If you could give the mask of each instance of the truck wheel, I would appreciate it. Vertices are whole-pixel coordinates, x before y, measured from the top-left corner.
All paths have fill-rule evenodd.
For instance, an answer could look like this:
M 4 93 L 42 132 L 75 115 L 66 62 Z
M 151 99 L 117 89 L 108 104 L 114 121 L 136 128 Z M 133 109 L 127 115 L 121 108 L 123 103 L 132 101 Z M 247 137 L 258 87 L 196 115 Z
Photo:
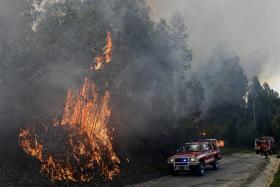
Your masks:
M 276 154 L 276 150 L 274 149 L 272 150 L 273 154 Z
M 215 159 L 212 165 L 214 170 L 218 170 L 219 168 L 219 162 L 215 157 Z
M 258 150 L 256 150 L 256 154 L 259 154 L 261 152 Z
M 205 168 L 203 163 L 201 162 L 197 167 L 197 175 L 200 176 L 204 176 L 205 172 Z

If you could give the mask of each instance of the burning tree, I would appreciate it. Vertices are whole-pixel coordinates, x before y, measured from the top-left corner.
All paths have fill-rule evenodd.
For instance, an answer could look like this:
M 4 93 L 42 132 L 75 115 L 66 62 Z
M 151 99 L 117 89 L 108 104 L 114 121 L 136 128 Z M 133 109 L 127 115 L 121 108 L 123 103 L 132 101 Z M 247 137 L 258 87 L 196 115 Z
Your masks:
M 152 20 L 149 15 L 149 9 L 144 0 L 134 1 L 111 0 L 97 1 L 70 1 L 54 4 L 44 12 L 44 16 L 37 29 L 32 35 L 32 58 L 25 61 L 39 62 L 38 73 L 39 79 L 32 79 L 24 85 L 33 85 L 40 93 L 31 92 L 29 96 L 35 104 L 23 108 L 35 110 L 33 113 L 24 111 L 27 117 L 37 115 L 48 116 L 53 115 L 53 111 L 57 111 L 57 103 L 63 100 L 69 87 L 77 80 L 82 80 L 86 77 L 84 84 L 78 92 L 73 89 L 69 89 L 64 111 L 50 123 L 46 126 L 40 122 L 33 128 L 29 128 L 29 133 L 24 132 L 20 138 L 21 147 L 29 154 L 39 159 L 43 164 L 50 167 L 42 167 L 42 171 L 55 180 L 79 180 L 86 181 L 94 178 L 93 173 L 100 173 L 106 178 L 110 179 L 109 174 L 105 175 L 101 166 L 90 159 L 94 151 L 87 145 L 104 148 L 101 162 L 112 163 L 108 165 L 109 171 L 116 171 L 110 167 L 116 168 L 117 162 L 104 156 L 111 149 L 109 145 L 113 141 L 106 141 L 110 136 L 110 130 L 102 119 L 109 118 L 114 130 L 114 144 L 120 159 L 130 158 L 131 162 L 139 157 L 159 158 L 154 152 L 167 155 L 168 149 L 174 149 L 173 144 L 167 145 L 161 141 L 163 137 L 172 137 L 178 126 L 179 117 L 185 116 L 188 103 L 186 93 L 187 87 L 185 73 L 189 68 L 191 53 L 186 45 L 187 39 L 184 23 L 181 19 L 175 19 L 177 23 L 171 25 L 163 20 L 157 23 Z M 112 45 L 110 32 L 107 36 L 107 44 L 103 50 L 99 48 L 99 53 L 93 55 L 95 58 L 90 70 L 97 73 L 84 76 L 88 71 L 80 72 L 89 66 L 91 50 L 96 46 L 102 46 L 100 38 L 102 38 L 107 30 L 111 30 L 114 41 L 114 63 L 108 66 L 111 60 Z M 104 134 L 101 143 L 95 135 L 100 133 Z M 93 131 L 95 125 L 107 131 Z M 107 107 L 106 114 L 100 112 L 103 105 Z M 87 167 L 84 160 L 88 163 L 94 163 L 94 166 Z M 36 149 L 35 154 L 31 154 L 31 149 Z M 182 132 L 182 137 L 189 133 Z M 83 154 L 85 149 L 89 156 Z M 29 101 L 28 97 L 24 97 L 25 101 Z M 63 171 L 55 170 L 62 167 Z M 105 103 L 110 102 L 110 107 Z M 89 110 L 90 107 L 97 110 Z M 84 173 L 90 174 L 84 177 Z M 69 138 L 70 134 L 74 138 Z M 175 144 L 177 140 L 172 140 Z M 101 121 L 104 125 L 100 126 Z M 131 163 L 129 167 L 133 167 Z
M 112 139 L 108 125 L 111 113 L 109 105 L 111 95 L 107 89 L 102 94 L 93 81 L 86 77 L 82 86 L 78 92 L 69 89 L 63 112 L 53 119 L 51 125 L 45 125 L 42 123 L 33 127 L 22 130 L 19 135 L 19 144 L 26 153 L 38 159 L 41 163 L 41 171 L 49 176 L 53 180 L 82 181 L 91 181 L 96 175 L 100 175 L 109 181 L 120 172 L 119 165 L 120 161 L 113 149 L 112 143 Z M 105 64 L 110 63 L 112 56 L 112 42 L 111 35 L 108 31 L 106 45 L 101 54 L 96 57 L 94 65 L 90 68 L 93 70 L 101 70 Z

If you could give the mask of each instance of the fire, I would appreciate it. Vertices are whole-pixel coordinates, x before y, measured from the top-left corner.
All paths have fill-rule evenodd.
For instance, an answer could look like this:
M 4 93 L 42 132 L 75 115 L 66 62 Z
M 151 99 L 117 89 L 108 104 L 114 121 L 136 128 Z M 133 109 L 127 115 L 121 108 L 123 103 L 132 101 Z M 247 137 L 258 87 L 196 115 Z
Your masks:
M 104 58 L 103 60 L 103 56 L 99 55 L 96 57 L 95 58 L 95 63 L 94 67 L 91 67 L 92 70 L 100 70 L 102 67 Z
M 58 114 L 56 118 L 52 120 L 50 127 L 45 129 L 45 125 L 37 125 L 36 128 L 32 128 L 21 130 L 19 137 L 19 144 L 26 153 L 38 159 L 41 163 L 41 171 L 49 176 L 52 180 L 79 181 L 87 182 L 94 179 L 95 177 L 100 176 L 109 181 L 120 172 L 119 166 L 120 162 L 116 154 L 113 149 L 112 142 L 111 131 L 108 126 L 111 114 L 111 110 L 109 106 L 109 102 L 111 96 L 108 90 L 102 92 L 96 87 L 95 83 L 88 78 L 86 78 L 78 93 L 71 89 L 69 89 L 65 103 L 64 109 L 62 114 Z M 102 64 L 98 67 L 103 68 L 103 62 L 110 63 L 112 54 L 112 43 L 111 34 L 107 33 L 107 42 L 104 54 L 95 58 L 102 58 Z
M 94 62 L 95 62 L 93 66 L 92 65 L 91 70 L 99 70 L 103 68 L 104 64 L 109 63 L 110 63 L 112 59 L 112 55 L 113 45 L 111 34 L 110 32 L 107 32 L 106 44 L 104 48 L 103 49 L 102 53 L 97 55 L 98 56 L 94 58 Z
M 26 153 L 34 157 L 36 157 L 40 160 L 42 160 L 43 154 L 42 156 L 43 145 L 41 144 L 39 144 L 37 139 L 36 134 L 32 133 L 30 133 L 29 129 L 25 129 L 27 130 L 22 130 L 19 135 L 19 138 L 23 140 L 20 143 L 21 147 L 25 150 Z M 34 136 L 33 138 L 31 134 L 34 134 Z
M 112 53 L 113 45 L 112 41 L 111 34 L 110 32 L 107 32 L 107 43 L 105 49 L 104 47 L 105 57 L 105 61 L 106 63 L 110 63 L 110 62 L 112 59 Z
M 218 146 L 222 148 L 223 148 L 225 144 L 224 141 L 225 140 L 218 140 Z

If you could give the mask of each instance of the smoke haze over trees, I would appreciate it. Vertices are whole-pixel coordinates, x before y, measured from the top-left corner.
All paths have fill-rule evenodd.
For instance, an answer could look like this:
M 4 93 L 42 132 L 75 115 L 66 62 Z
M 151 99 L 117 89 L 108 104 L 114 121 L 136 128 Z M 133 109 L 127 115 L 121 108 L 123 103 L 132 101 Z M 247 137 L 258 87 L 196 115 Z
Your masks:
M 193 57 L 196 62 L 194 66 L 198 65 L 198 69 L 200 64 L 204 64 L 212 55 L 214 49 L 221 44 L 225 43 L 231 46 L 241 59 L 240 63 L 250 80 L 255 75 L 259 76 L 261 82 L 267 82 L 278 91 L 280 91 L 279 71 L 280 63 L 278 62 L 279 56 L 279 34 L 280 25 L 278 22 L 280 3 L 278 0 L 271 0 L 268 2 L 260 0 L 249 0 L 245 1 L 241 0 L 184 0 L 149 0 L 153 3 L 154 17 L 167 17 L 175 11 L 180 11 L 185 19 L 188 27 L 189 39 L 189 45 L 193 51 Z
M 235 51 L 226 46 L 218 46 L 209 59 L 205 60 L 199 71 L 193 68 L 197 62 L 193 60 L 193 54 L 189 44 L 189 37 L 184 18 L 179 14 L 174 14 L 169 20 L 162 19 L 155 21 L 151 16 L 151 10 L 145 0 L 95 0 L 35 1 L 3 0 L 0 7 L 0 93 L 0 127 L 3 145 L 10 143 L 12 148 L 3 147 L 16 162 L 26 159 L 19 150 L 17 143 L 18 131 L 27 125 L 32 118 L 39 118 L 47 123 L 63 106 L 67 92 L 70 87 L 78 88 L 82 83 L 85 75 L 94 78 L 101 92 L 108 88 L 112 96 L 110 103 L 112 114 L 109 125 L 114 137 L 114 146 L 123 164 L 126 159 L 134 161 L 143 156 L 148 157 L 152 160 L 163 160 L 180 144 L 192 139 L 200 138 L 201 132 L 206 132 L 208 138 L 223 138 L 233 146 L 251 146 L 253 139 L 258 135 L 277 135 L 279 128 L 280 101 L 278 93 L 269 87 L 267 83 L 262 85 L 255 76 L 251 82 L 241 64 L 241 59 Z M 107 32 L 111 32 L 113 43 L 113 54 L 112 61 L 105 70 L 94 73 L 87 71 L 104 45 Z

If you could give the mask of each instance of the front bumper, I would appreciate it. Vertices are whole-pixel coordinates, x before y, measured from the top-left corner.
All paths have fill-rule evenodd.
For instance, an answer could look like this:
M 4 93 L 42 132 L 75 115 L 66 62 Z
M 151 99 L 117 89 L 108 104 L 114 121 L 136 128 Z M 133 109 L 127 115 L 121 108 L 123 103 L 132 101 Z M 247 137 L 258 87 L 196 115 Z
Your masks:
M 197 167 L 200 163 L 201 162 L 196 161 L 198 162 L 179 163 L 176 163 L 176 162 L 172 164 L 169 164 L 169 169 L 173 171 L 189 171 Z
M 176 165 L 174 166 L 173 166 L 172 170 L 177 171 L 189 171 L 190 169 L 189 165 L 180 166 Z

